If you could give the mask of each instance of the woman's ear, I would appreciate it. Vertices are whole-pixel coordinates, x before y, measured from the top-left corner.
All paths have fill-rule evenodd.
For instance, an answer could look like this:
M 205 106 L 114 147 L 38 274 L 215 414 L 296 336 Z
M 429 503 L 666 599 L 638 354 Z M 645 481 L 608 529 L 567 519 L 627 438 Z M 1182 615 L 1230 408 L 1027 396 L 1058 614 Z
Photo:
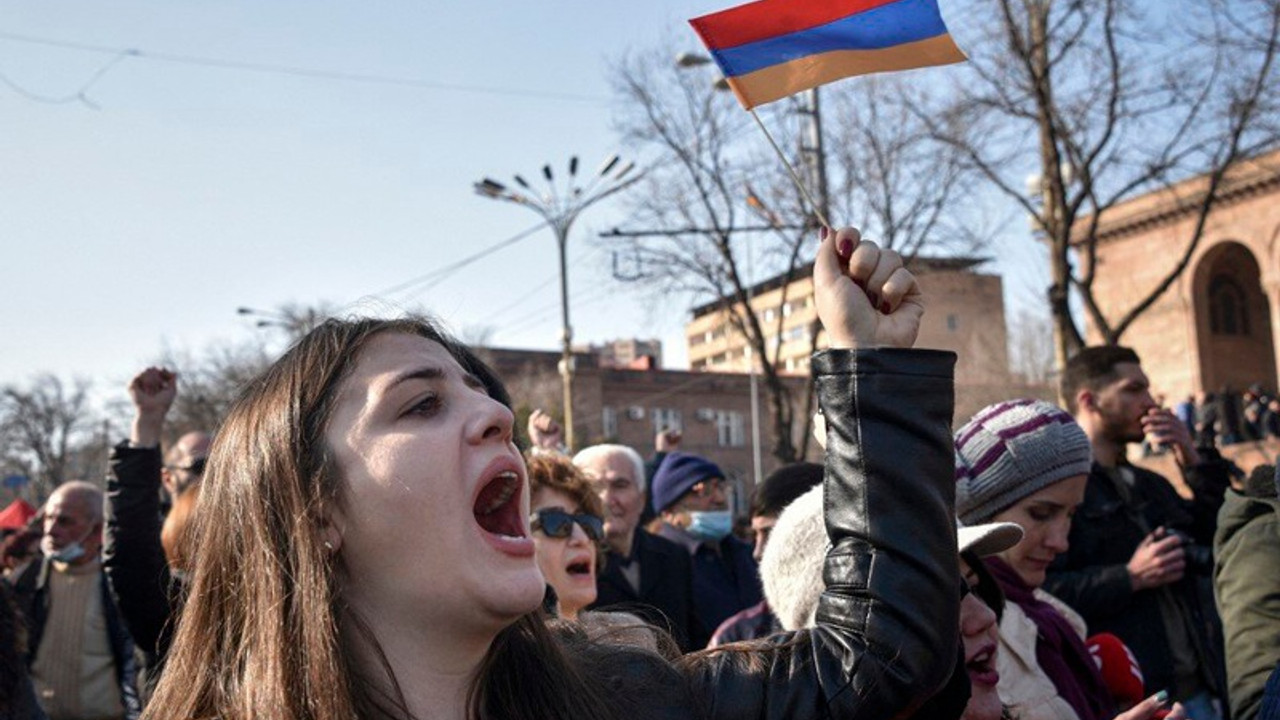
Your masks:
M 341 548 L 345 524 L 345 520 L 340 510 L 334 507 L 326 512 L 320 528 L 321 542 L 329 556 L 337 555 Z

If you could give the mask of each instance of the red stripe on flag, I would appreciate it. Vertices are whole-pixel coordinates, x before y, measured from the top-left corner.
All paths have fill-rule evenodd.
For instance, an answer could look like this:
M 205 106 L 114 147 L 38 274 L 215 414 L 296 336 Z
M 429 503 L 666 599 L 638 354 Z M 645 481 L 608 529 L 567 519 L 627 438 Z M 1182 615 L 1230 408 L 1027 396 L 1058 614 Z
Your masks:
M 719 50 L 808 29 L 897 1 L 893 0 L 758 0 L 749 3 L 695 18 L 689 21 L 710 50 Z

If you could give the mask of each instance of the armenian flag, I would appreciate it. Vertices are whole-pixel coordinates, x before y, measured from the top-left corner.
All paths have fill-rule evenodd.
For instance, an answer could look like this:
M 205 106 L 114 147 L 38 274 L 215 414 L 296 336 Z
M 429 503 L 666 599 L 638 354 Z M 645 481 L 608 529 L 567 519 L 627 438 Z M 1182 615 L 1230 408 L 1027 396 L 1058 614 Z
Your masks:
M 844 77 L 962 62 L 967 58 L 953 41 L 943 21 L 936 0 L 759 0 L 689 20 L 746 110 Z

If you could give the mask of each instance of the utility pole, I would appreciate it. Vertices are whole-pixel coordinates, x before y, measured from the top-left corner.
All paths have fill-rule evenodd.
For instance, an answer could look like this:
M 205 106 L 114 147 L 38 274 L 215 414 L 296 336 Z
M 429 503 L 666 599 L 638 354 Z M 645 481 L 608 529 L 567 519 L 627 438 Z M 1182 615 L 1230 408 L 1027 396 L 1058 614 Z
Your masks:
M 818 217 L 829 218 L 829 197 L 824 140 L 822 127 L 819 88 L 814 87 L 804 93 L 804 103 L 801 113 L 807 116 L 806 132 L 802 134 L 801 151 L 809 175 L 808 180 L 818 207 L 814 209 Z

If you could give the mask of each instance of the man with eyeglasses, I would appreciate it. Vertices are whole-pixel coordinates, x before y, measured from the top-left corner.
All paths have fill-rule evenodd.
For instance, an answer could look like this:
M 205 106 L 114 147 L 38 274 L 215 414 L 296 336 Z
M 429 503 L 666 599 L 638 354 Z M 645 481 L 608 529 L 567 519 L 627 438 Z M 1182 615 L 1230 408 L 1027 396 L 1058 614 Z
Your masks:
M 153 686 L 168 642 L 172 601 L 176 593 L 160 541 L 162 520 L 167 510 L 178 497 L 198 483 L 204 473 L 211 441 L 207 432 L 187 432 L 162 456 L 160 442 L 165 420 L 178 394 L 178 374 L 165 368 L 149 367 L 133 378 L 128 389 L 135 412 L 129 440 L 116 445 L 112 451 L 106 489 L 106 522 L 104 544 L 104 567 L 122 617 L 143 656 L 146 686 Z
M 590 480 L 603 505 L 606 560 L 597 574 L 597 599 L 590 609 L 620 609 L 633 613 L 649 623 L 671 633 L 682 652 L 705 647 L 709 632 L 699 621 L 694 611 L 691 560 L 683 548 L 643 529 L 640 522 L 646 504 L 644 460 L 634 449 L 623 445 L 603 444 L 585 448 L 572 459 Z
M 705 458 L 675 451 L 664 458 L 653 478 L 653 505 L 662 522 L 657 534 L 685 548 L 692 560 L 693 572 L 694 609 L 703 627 L 716 628 L 729 617 L 760 602 L 763 598 L 756 562 L 750 546 L 732 535 L 733 517 L 729 509 L 726 482 L 720 468 Z

